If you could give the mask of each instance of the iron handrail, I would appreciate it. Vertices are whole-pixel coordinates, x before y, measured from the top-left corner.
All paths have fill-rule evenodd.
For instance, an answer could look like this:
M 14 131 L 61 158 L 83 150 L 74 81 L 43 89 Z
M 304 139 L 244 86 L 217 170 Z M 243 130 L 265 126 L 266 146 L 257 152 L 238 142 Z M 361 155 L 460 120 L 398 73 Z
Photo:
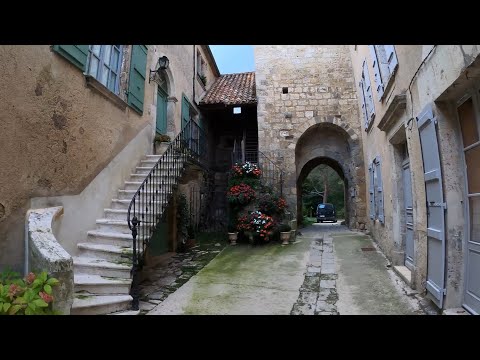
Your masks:
M 162 222 L 172 198 L 174 189 L 183 173 L 187 162 L 202 164 L 206 156 L 206 135 L 194 121 L 190 120 L 181 131 L 169 145 L 164 153 L 147 174 L 132 198 L 127 211 L 127 224 L 132 233 L 133 245 L 131 274 L 132 278 L 131 294 L 133 298 L 132 308 L 137 311 L 139 304 L 138 283 L 138 272 L 143 265 L 146 248 L 158 229 L 158 225 Z

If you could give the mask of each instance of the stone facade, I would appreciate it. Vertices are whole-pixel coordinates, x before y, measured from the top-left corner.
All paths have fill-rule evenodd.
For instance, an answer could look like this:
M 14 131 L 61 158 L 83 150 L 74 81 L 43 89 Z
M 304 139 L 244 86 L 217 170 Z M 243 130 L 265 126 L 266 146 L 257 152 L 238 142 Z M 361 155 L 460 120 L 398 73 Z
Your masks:
M 18 270 L 22 269 L 24 260 L 24 226 L 26 210 L 31 207 L 64 206 L 63 224 L 82 224 L 69 232 L 76 235 L 91 228 L 119 187 L 135 167 L 141 156 L 153 152 L 153 138 L 155 131 L 157 92 L 157 84 L 149 81 L 150 70 L 155 70 L 159 56 L 166 55 L 171 62 L 167 70 L 168 84 L 168 101 L 167 110 L 168 132 L 173 137 L 181 130 L 181 102 L 183 93 L 189 99 L 192 106 L 199 113 L 194 97 L 198 99 L 219 74 L 207 47 L 203 45 L 148 45 L 145 86 L 142 115 L 126 104 L 125 91 L 128 87 L 130 68 L 131 45 L 124 46 L 122 67 L 120 73 L 120 93 L 116 95 L 93 84 L 80 69 L 54 51 L 49 45 L 24 46 L 20 45 L 0 46 L 0 96 L 3 100 L 0 106 L 1 119 L 0 144 L 0 166 L 2 170 L 0 193 L 0 269 L 8 265 Z M 205 90 L 195 84 L 195 55 L 198 48 L 205 56 L 205 72 L 208 80 Z M 91 191 L 83 192 L 101 173 L 102 179 Z M 62 244 L 61 230 L 58 240 Z M 72 236 L 71 242 L 80 240 Z M 32 205 L 31 198 L 36 199 Z
M 374 238 L 394 265 L 403 266 L 405 262 L 405 203 L 402 173 L 402 162 L 408 150 L 412 198 L 414 255 L 411 270 L 411 287 L 422 293 L 427 293 L 427 282 L 430 263 L 444 268 L 445 280 L 443 285 L 445 292 L 443 308 L 460 307 L 464 302 L 466 248 L 468 244 L 468 221 L 466 210 L 466 184 L 461 130 L 457 115 L 458 101 L 478 86 L 479 57 L 480 45 L 393 45 L 398 62 L 397 69 L 388 81 L 384 80 L 385 91 L 381 99 L 377 90 L 372 49 L 365 45 L 349 46 L 356 84 L 360 83 L 365 60 L 372 88 L 375 117 L 370 129 L 361 131 L 364 147 L 365 171 L 368 175 L 368 166 L 375 157 L 380 156 L 382 160 L 383 188 L 385 222 L 368 219 L 367 226 Z M 445 261 L 438 257 L 429 258 L 430 243 L 427 239 L 427 215 L 424 168 L 419 131 L 417 124 L 419 116 L 430 108 L 437 120 L 438 151 L 434 148 L 428 150 L 439 154 L 441 166 L 443 193 L 446 209 L 444 213 L 445 229 Z M 357 86 L 360 110 L 362 90 Z
M 349 227 L 356 227 L 365 222 L 365 189 L 361 130 L 355 85 L 348 47 L 321 45 L 316 46 L 298 45 L 292 46 L 271 45 L 267 46 L 255 46 L 256 86 L 258 101 L 258 128 L 259 150 L 272 159 L 285 171 L 284 182 L 284 194 L 290 207 L 300 220 L 301 210 L 301 200 L 297 205 L 297 197 L 302 181 L 314 167 L 322 163 L 330 164 L 345 181 L 347 194 L 346 201 Z

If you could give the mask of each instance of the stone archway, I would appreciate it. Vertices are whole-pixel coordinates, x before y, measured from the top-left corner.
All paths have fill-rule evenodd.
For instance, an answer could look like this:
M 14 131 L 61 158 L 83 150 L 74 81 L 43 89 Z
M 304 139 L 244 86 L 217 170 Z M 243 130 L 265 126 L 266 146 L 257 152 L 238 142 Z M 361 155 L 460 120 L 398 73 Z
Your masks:
M 365 189 L 363 159 L 357 136 L 351 129 L 347 130 L 343 127 L 330 122 L 322 122 L 310 126 L 299 138 L 295 147 L 296 192 L 297 220 L 301 223 L 302 213 L 301 186 L 306 177 L 313 168 L 321 164 L 326 164 L 336 171 L 343 180 L 345 185 L 345 198 L 346 224 L 351 228 L 356 228 L 358 224 L 365 222 L 366 208 L 364 199 Z
M 325 157 L 317 157 L 312 159 L 305 164 L 301 170 L 299 175 L 297 179 L 297 219 L 298 223 L 301 223 L 301 217 L 303 205 L 302 189 L 302 185 L 304 181 L 311 171 L 316 167 L 323 164 L 328 166 L 334 170 L 339 176 L 342 180 L 344 184 L 345 214 L 345 220 L 348 225 L 349 221 L 349 212 L 348 193 L 347 189 L 349 188 L 348 178 L 345 177 L 344 170 L 341 164 L 337 161 L 331 158 Z

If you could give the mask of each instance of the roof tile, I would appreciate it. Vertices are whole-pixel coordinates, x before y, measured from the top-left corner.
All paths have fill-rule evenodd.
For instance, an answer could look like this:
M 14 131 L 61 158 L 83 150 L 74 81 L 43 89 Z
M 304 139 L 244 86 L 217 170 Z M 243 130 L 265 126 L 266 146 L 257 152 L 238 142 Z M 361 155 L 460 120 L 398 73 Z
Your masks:
M 255 82 L 255 72 L 246 72 L 244 73 L 226 74 L 220 76 L 206 93 L 200 102 L 201 105 L 221 104 L 228 105 L 257 104 Z

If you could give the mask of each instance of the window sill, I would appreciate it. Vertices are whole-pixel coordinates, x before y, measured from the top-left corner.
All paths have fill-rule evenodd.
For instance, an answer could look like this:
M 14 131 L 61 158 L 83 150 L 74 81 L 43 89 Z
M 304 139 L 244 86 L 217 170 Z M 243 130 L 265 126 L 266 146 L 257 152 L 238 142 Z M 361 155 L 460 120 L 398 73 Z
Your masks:
M 109 100 L 115 105 L 121 109 L 124 110 L 127 108 L 128 104 L 117 95 L 111 91 L 96 79 L 90 75 L 85 75 L 86 82 L 87 86 L 95 90 Z

